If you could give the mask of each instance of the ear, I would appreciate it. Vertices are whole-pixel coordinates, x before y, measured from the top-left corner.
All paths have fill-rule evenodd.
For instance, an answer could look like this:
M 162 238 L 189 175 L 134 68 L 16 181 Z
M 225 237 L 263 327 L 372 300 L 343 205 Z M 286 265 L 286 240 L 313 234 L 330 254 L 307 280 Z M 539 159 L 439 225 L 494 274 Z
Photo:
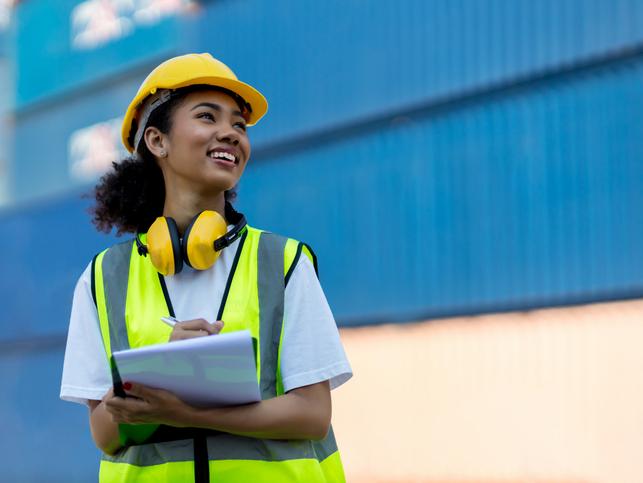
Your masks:
M 146 128 L 143 138 L 149 151 L 157 158 L 163 158 L 167 156 L 168 148 L 168 143 L 167 136 L 155 127 L 151 126 Z

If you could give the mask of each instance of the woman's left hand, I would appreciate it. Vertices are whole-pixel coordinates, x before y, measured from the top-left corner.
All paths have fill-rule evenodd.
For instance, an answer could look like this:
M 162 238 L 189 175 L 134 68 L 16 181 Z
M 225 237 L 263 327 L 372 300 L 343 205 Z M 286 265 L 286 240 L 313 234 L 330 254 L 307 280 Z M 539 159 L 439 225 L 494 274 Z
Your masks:
M 103 400 L 107 410 L 112 416 L 114 422 L 128 424 L 142 424 L 146 423 L 163 424 L 174 426 L 179 426 L 179 416 L 188 406 L 171 392 L 165 390 L 152 388 L 136 383 L 124 383 L 123 387 L 127 395 L 132 397 L 123 398 L 114 396 L 112 392 L 108 393 Z

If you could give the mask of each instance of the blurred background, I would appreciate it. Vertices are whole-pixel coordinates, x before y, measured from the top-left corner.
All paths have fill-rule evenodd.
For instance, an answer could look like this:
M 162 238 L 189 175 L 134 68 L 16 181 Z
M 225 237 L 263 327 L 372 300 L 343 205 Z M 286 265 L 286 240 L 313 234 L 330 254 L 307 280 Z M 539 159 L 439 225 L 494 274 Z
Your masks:
M 321 281 L 337 320 L 355 377 L 334 393 L 334 425 L 349 482 L 643 482 L 643 157 L 643 3 L 638 0 L 33 0 L 0 0 L 0 349 L 1 481 L 96 481 L 99 455 L 91 440 L 86 408 L 58 400 L 67 327 L 74 284 L 93 255 L 117 239 L 95 232 L 86 211 L 92 201 L 81 197 L 123 152 L 118 129 L 125 110 L 145 75 L 163 59 L 187 52 L 211 52 L 266 95 L 271 106 L 267 117 L 250 131 L 254 154 L 240 185 L 237 206 L 254 225 L 309 242 L 319 256 Z

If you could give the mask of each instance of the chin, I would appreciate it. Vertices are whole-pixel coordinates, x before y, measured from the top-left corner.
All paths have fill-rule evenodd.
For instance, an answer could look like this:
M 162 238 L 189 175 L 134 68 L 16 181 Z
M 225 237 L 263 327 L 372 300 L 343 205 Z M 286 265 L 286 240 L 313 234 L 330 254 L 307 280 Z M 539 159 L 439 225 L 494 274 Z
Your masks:
M 229 180 L 224 180 L 218 179 L 214 180 L 202 179 L 198 181 L 197 187 L 198 186 L 197 190 L 202 193 L 217 193 L 226 191 L 235 187 L 238 180 L 236 178 L 233 183 Z

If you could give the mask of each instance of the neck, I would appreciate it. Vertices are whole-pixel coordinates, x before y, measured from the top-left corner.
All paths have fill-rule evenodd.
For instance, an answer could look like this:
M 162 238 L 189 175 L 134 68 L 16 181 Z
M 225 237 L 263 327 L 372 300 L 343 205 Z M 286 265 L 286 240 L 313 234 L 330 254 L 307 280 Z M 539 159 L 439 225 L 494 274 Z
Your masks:
M 204 197 L 192 192 L 184 192 L 179 196 L 166 196 L 163 212 L 163 216 L 174 218 L 180 234 L 184 233 L 188 225 L 194 216 L 200 212 L 206 210 L 210 210 L 215 211 L 225 218 L 225 201 L 224 192 Z

